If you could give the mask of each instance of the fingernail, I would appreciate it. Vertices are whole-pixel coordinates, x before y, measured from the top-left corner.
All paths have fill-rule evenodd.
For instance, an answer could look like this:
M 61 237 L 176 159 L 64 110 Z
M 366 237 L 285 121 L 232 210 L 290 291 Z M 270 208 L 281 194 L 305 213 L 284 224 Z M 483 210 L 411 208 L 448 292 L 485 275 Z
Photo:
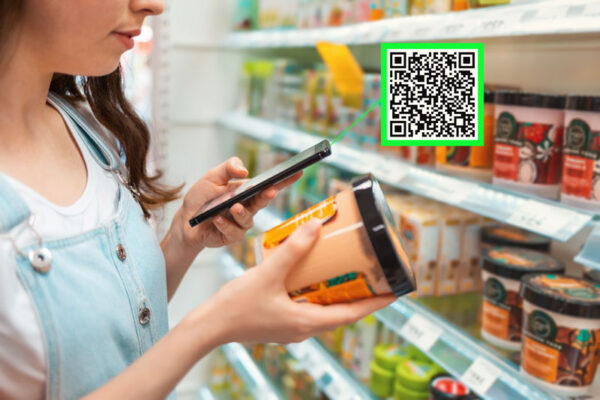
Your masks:
M 221 224 L 224 222 L 222 217 L 220 216 L 218 216 L 214 218 L 214 221 L 215 223 L 220 225 Z
M 246 168 L 243 165 L 242 161 L 236 158 L 236 159 L 233 160 L 234 165 L 240 170 L 246 172 L 248 172 Z
M 241 216 L 245 216 L 246 212 L 246 211 L 242 206 L 238 212 L 238 215 Z

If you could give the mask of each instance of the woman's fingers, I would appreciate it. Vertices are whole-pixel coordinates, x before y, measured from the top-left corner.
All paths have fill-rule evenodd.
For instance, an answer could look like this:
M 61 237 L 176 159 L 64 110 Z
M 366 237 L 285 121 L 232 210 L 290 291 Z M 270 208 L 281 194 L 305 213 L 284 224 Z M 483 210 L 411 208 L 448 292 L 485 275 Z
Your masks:
M 280 182 L 276 183 L 274 186 L 276 189 L 280 190 L 296 182 L 302 176 L 303 172 L 304 171 L 300 171 Z
M 268 205 L 270 201 L 274 199 L 278 193 L 278 190 L 273 187 L 270 187 L 259 194 L 252 199 L 247 206 L 247 208 L 252 215 L 256 214 L 260 210 Z
M 272 269 L 275 276 L 283 282 L 294 266 L 305 256 L 315 243 L 319 235 L 321 226 L 320 222 L 314 218 L 305 223 L 299 228 L 276 249 L 263 263 L 266 268 Z
M 242 229 L 247 230 L 253 227 L 253 214 L 250 210 L 239 203 L 235 203 L 230 209 L 230 212 L 234 220 Z
M 213 218 L 213 223 L 218 230 L 226 237 L 228 242 L 242 240 L 245 235 L 246 230 L 242 228 L 235 223 L 226 218 L 221 215 L 219 215 Z
M 248 172 L 244 166 L 242 161 L 237 157 L 232 157 L 223 163 L 212 169 L 208 171 L 204 177 L 211 182 L 217 185 L 226 185 L 231 179 L 240 178 L 244 178 L 247 176 Z

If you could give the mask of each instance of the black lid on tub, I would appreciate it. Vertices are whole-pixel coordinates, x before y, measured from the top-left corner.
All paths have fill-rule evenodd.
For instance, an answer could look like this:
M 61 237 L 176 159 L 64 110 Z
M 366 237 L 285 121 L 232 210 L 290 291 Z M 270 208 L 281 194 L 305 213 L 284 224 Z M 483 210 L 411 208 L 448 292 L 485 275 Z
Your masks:
M 394 294 L 398 297 L 410 293 L 416 289 L 416 283 L 414 272 L 408 263 L 408 259 L 405 254 L 402 242 L 395 232 L 395 225 L 391 213 L 378 183 L 372 175 L 368 174 L 355 179 L 352 183 L 353 191 L 366 231 L 380 266 Z M 396 250 L 398 244 L 401 248 L 397 250 L 403 252 L 402 256 Z M 393 239 L 390 235 L 396 235 Z
M 567 97 L 566 105 L 566 109 L 571 110 L 587 111 L 591 111 L 600 112 L 600 96 L 571 95 Z
M 500 247 L 493 247 L 483 250 L 482 255 L 483 259 L 482 268 L 486 271 L 506 278 L 519 280 L 525 275 L 532 273 L 560 273 L 564 272 L 565 267 L 560 261 L 544 253 L 532 250 L 516 247 L 498 246 Z
M 493 224 L 483 227 L 481 230 L 481 238 L 482 242 L 495 246 L 512 246 L 521 247 L 541 251 L 548 251 L 550 247 L 551 243 L 550 239 L 522 229 L 511 226 L 499 224 Z
M 559 314 L 592 319 L 600 318 L 600 284 L 593 283 L 579 278 L 556 274 L 531 274 L 524 277 L 521 282 L 521 288 L 520 292 L 523 299 L 535 305 Z
M 585 267 L 583 271 L 583 278 L 591 282 L 600 284 L 600 270 L 598 270 L 593 268 L 589 268 Z
M 566 96 L 562 95 L 556 95 L 532 93 L 513 91 L 495 91 L 495 103 L 498 104 L 518 106 L 538 107 L 558 109 L 565 109 Z

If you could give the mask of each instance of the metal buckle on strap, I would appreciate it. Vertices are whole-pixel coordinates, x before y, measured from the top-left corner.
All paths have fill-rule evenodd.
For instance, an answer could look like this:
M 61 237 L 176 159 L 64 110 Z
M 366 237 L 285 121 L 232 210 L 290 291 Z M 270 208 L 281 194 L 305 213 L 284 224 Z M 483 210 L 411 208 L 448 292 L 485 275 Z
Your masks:
M 0 234 L 0 238 L 7 238 L 11 243 L 15 251 L 23 257 L 28 259 L 35 270 L 41 273 L 46 273 L 51 269 L 52 255 L 50 250 L 43 245 L 42 238 L 33 226 L 35 219 L 35 215 L 31 214 L 27 220 L 27 227 L 36 235 L 38 242 L 38 247 L 31 250 L 26 254 L 19 248 L 15 240 L 10 233 Z
M 117 176 L 118 180 L 125 186 L 132 195 L 136 201 L 140 202 L 139 201 L 141 197 L 141 193 L 137 189 L 133 188 L 131 184 L 129 182 L 123 175 L 120 170 L 116 169 L 113 169 L 113 173 Z

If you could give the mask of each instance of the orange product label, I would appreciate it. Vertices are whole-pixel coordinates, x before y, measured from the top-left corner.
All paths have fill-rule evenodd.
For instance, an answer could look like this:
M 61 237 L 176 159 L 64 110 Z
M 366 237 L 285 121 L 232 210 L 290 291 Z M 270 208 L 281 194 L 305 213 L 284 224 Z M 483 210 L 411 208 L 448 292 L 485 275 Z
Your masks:
M 486 332 L 501 339 L 508 340 L 509 336 L 509 330 L 510 312 L 484 300 L 482 306 L 482 329 Z
M 525 337 L 522 355 L 522 366 L 525 371 L 531 375 L 548 382 L 555 383 L 557 379 L 557 374 L 560 354 L 559 350 L 547 346 L 529 337 Z
M 263 247 L 269 249 L 275 247 L 285 240 L 289 236 L 300 226 L 311 219 L 316 218 L 320 220 L 322 224 L 324 224 L 333 218 L 337 212 L 337 205 L 335 201 L 335 195 L 302 212 L 268 231 L 263 234 Z
M 592 186 L 594 175 L 594 160 L 587 158 L 570 155 L 563 155 L 562 186 L 562 193 L 579 197 L 587 198 L 591 197 Z
M 325 305 L 330 304 L 347 302 L 372 297 L 375 295 L 368 284 L 366 276 L 361 273 L 355 273 L 353 272 L 311 285 L 302 289 L 290 293 L 290 297 L 297 302 L 306 302 Z

